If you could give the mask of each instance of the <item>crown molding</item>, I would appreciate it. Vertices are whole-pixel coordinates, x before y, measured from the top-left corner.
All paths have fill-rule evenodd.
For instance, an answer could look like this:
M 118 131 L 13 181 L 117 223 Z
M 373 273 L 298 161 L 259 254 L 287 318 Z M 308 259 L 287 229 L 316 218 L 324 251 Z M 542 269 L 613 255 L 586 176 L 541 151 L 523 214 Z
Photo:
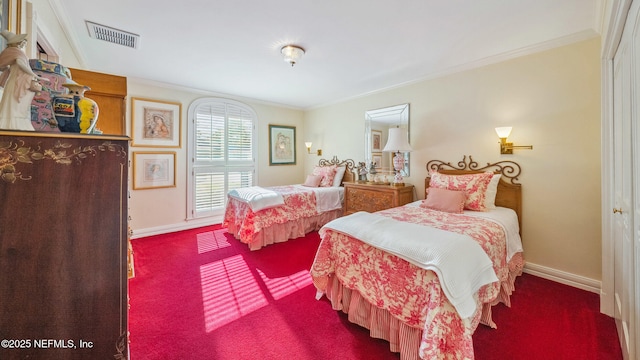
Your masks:
M 595 30 L 590 29 L 562 37 L 529 46 L 480 59 L 432 73 L 415 79 L 394 85 L 361 94 L 333 102 L 322 104 L 304 109 L 309 110 L 337 104 L 368 96 L 381 93 L 400 88 L 422 82 L 439 78 L 458 73 L 482 67 L 533 54 L 560 47 L 583 41 L 599 36 Z
M 79 67 L 85 69 L 89 68 L 87 65 L 87 60 L 79 45 L 78 35 L 74 32 L 73 28 L 70 24 L 68 19 L 63 5 L 62 4 L 62 0 L 48 0 L 50 6 L 55 16 L 58 21 L 67 40 L 71 48 L 79 63 Z

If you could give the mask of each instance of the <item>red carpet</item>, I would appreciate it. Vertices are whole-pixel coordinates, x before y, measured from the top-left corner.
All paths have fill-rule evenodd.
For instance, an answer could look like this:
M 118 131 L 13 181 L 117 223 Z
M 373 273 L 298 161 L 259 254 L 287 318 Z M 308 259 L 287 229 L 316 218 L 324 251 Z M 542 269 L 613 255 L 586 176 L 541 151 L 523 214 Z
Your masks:
M 132 360 L 153 359 L 287 359 L 307 360 L 318 359 L 399 359 L 398 355 L 390 352 L 386 341 L 369 338 L 367 330 L 348 322 L 344 314 L 333 310 L 325 298 L 319 301 L 314 300 L 315 290 L 307 274 L 319 241 L 316 231 L 305 237 L 274 245 L 253 252 L 217 226 L 203 228 L 133 240 L 136 277 L 130 280 L 130 351 Z M 590 293 L 525 274 L 518 279 L 511 309 L 499 305 L 493 312 L 499 328 L 495 330 L 480 326 L 474 336 L 476 359 L 621 359 L 614 321 L 598 312 L 598 295 Z
M 516 281 L 516 289 L 512 297 L 511 309 L 501 304 L 493 308 L 493 317 L 499 329 L 491 329 L 481 325 L 474 334 L 474 347 L 477 360 L 525 359 L 575 359 L 612 360 L 623 359 L 618 339 L 614 319 L 599 313 L 599 295 L 523 273 Z

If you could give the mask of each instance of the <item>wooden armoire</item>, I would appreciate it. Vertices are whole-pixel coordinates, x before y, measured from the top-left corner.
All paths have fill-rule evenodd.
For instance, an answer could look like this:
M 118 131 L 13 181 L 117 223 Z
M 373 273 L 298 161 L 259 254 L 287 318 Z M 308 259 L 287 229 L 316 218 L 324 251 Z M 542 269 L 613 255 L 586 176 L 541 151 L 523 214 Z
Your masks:
M 3 342 L 0 348 L 0 359 L 128 359 L 127 304 L 127 220 L 128 138 L 121 136 L 98 136 L 64 133 L 59 134 L 10 131 L 0 131 L 0 332 Z
M 126 125 L 125 121 L 126 113 L 127 81 L 126 77 L 89 71 L 80 69 L 70 68 L 71 73 L 73 80 L 83 85 L 89 86 L 92 89 L 85 93 L 85 96 L 95 101 L 99 107 L 99 112 L 97 126 L 104 134 L 113 135 L 126 135 Z

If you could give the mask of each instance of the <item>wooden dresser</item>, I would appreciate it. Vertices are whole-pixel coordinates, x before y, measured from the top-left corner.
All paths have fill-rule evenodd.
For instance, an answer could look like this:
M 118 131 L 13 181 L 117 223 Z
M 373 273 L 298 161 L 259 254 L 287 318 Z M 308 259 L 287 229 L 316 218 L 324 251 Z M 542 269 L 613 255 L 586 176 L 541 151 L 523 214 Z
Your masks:
M 344 195 L 344 216 L 355 212 L 362 211 L 373 212 L 404 205 L 413 201 L 414 189 L 413 185 L 396 186 L 390 185 L 379 185 L 363 183 L 349 182 L 345 182 L 344 185 L 345 190 Z
M 59 134 L 30 132 L 0 131 L 0 281 L 0 335 L 11 342 L 0 348 L 0 359 L 128 359 L 127 310 L 127 244 L 128 138 L 120 136 L 96 136 L 65 133 Z

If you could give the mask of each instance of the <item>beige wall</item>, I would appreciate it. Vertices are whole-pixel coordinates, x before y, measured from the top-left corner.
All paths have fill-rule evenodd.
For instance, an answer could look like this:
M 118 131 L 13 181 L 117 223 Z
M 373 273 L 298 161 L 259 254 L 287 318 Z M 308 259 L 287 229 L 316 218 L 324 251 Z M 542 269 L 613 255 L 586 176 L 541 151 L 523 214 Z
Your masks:
M 304 133 L 303 111 L 270 105 L 247 99 L 225 95 L 197 93 L 189 89 L 181 89 L 128 78 L 128 107 L 131 108 L 131 98 L 148 98 L 182 103 L 182 147 L 178 149 L 170 149 L 139 147 L 130 147 L 130 154 L 139 151 L 175 151 L 177 156 L 176 174 L 176 187 L 150 190 L 131 190 L 130 207 L 131 226 L 135 237 L 193 227 L 199 224 L 221 223 L 221 218 L 198 220 L 187 221 L 187 155 L 188 149 L 187 138 L 188 124 L 187 117 L 189 106 L 194 100 L 204 97 L 220 97 L 239 101 L 249 106 L 256 112 L 258 119 L 256 126 L 257 136 L 257 185 L 266 186 L 299 183 L 304 180 L 304 158 L 306 151 L 303 138 L 297 137 L 296 142 L 298 158 L 296 166 L 269 166 L 268 149 L 268 124 L 295 126 L 299 137 Z M 131 112 L 127 116 L 128 133 L 131 134 Z
M 131 98 L 135 97 L 182 103 L 182 147 L 174 149 L 143 147 L 130 147 L 130 155 L 137 151 L 175 151 L 177 159 L 176 168 L 176 187 L 150 190 L 130 190 L 129 211 L 131 228 L 135 237 L 195 227 L 204 224 L 219 223 L 221 218 L 187 221 L 187 191 L 186 187 L 187 175 L 187 117 L 189 106 L 194 100 L 203 97 L 220 97 L 239 101 L 249 106 L 256 112 L 258 119 L 256 126 L 257 136 L 257 162 L 256 181 L 259 186 L 299 183 L 304 180 L 304 164 L 306 153 L 304 142 L 303 111 L 239 97 L 209 93 L 187 88 L 179 88 L 160 83 L 128 78 L 128 92 L 127 107 L 131 110 Z M 55 16 L 48 0 L 33 0 L 33 9 L 36 15 L 37 23 L 60 52 L 60 61 L 64 66 L 83 68 Z M 268 151 L 268 124 L 296 126 L 298 138 L 296 142 L 298 157 L 296 166 L 269 166 Z M 131 114 L 129 109 L 126 115 L 128 134 L 131 135 Z
M 338 157 L 364 161 L 364 111 L 407 102 L 411 104 L 411 143 L 415 150 L 411 155 L 411 176 L 406 181 L 415 184 L 421 199 L 424 190 L 425 164 L 430 159 L 457 161 L 468 154 L 481 163 L 510 160 L 520 163 L 523 170 L 520 180 L 523 185 L 523 238 L 526 258 L 529 263 L 594 280 L 601 279 L 600 220 L 600 84 L 599 39 L 582 42 L 492 65 L 410 85 L 306 112 L 225 95 L 221 96 L 243 102 L 252 107 L 258 115 L 258 184 L 264 186 L 301 182 L 320 157 L 305 152 L 304 141 L 314 141 L 313 149 L 322 148 L 324 158 Z M 201 96 L 216 96 L 187 89 L 177 89 L 129 78 L 129 96 L 182 102 L 183 147 L 177 150 L 177 188 L 131 191 L 130 208 L 131 226 L 137 236 L 197 226 L 197 222 L 186 223 L 186 116 L 189 104 Z M 268 166 L 268 123 L 297 126 L 298 162 L 296 166 Z M 48 15 L 39 17 L 62 50 L 62 63 L 67 66 L 81 67 L 61 29 L 50 14 L 51 10 L 46 0 L 34 0 L 34 9 Z M 514 126 L 510 140 L 522 145 L 534 144 L 534 149 L 518 151 L 513 155 L 500 156 L 494 126 Z M 154 150 L 150 148 L 131 148 L 132 152 Z
M 411 154 L 411 176 L 405 181 L 416 185 L 420 199 L 424 197 L 425 163 L 432 159 L 457 162 L 465 155 L 471 155 L 480 163 L 512 160 L 522 165 L 523 207 L 523 239 L 526 259 L 530 263 L 596 280 L 601 280 L 600 200 L 600 81 L 599 38 L 582 42 L 463 72 L 305 112 L 305 128 L 308 133 L 324 134 L 324 154 L 364 161 L 364 111 L 404 103 L 410 103 L 411 143 L 414 150 Z M 510 139 L 517 145 L 534 145 L 534 150 L 516 150 L 514 155 L 499 155 L 497 135 L 493 129 L 498 126 L 514 126 Z M 305 171 L 309 172 L 313 164 L 307 163 Z

